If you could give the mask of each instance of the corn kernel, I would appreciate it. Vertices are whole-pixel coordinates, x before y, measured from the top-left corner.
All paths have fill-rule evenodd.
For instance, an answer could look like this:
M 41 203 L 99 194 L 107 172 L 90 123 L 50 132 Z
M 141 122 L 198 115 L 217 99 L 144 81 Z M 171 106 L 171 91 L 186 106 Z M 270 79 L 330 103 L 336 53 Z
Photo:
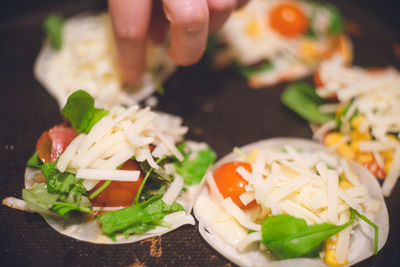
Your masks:
M 338 234 L 336 234 L 334 240 L 333 237 L 329 238 L 325 241 L 325 251 L 326 249 L 325 257 L 325 261 L 327 265 L 332 266 L 343 266 L 347 264 L 348 262 L 347 256 L 345 262 L 341 263 L 338 263 L 336 257 L 336 247 L 338 240 Z
M 384 168 L 385 173 L 388 173 L 391 167 L 394 155 L 394 150 L 390 149 L 379 152 L 381 155 L 383 157 L 385 161 Z
M 339 186 L 341 189 L 345 189 L 352 188 L 353 186 L 350 182 L 346 180 L 342 180 L 339 184 Z
M 259 149 L 255 148 L 257 149 L 253 149 L 248 156 L 248 159 L 250 163 L 254 163 L 255 162 L 259 152 Z
M 307 58 L 311 58 L 315 55 L 315 51 L 314 46 L 312 41 L 306 40 L 301 43 L 301 54 L 305 56 Z
M 372 139 L 370 134 L 369 132 L 363 133 L 361 133 L 357 131 L 351 131 L 350 136 L 351 140 L 354 141 L 368 141 Z
M 343 157 L 347 159 L 352 160 L 354 159 L 356 154 L 352 150 L 349 145 L 345 144 L 341 144 L 337 149 L 338 153 L 343 156 Z
M 373 153 L 367 152 L 359 152 L 356 157 L 356 161 L 364 165 L 364 164 L 368 164 L 370 162 L 374 160 L 374 158 L 372 154 Z
M 325 256 L 325 261 L 327 265 L 332 266 L 343 266 L 347 264 L 348 262 L 347 256 L 344 263 L 338 263 L 336 259 L 335 252 L 337 251 L 334 249 L 330 249 L 332 250 L 327 250 Z
M 246 25 L 246 34 L 250 36 L 254 37 L 259 35 L 260 31 L 259 23 L 254 19 Z
M 343 137 L 344 136 L 340 133 L 336 132 L 332 132 L 332 133 L 327 134 L 324 141 L 326 146 L 330 147 L 333 146 L 339 142 Z
M 350 146 L 350 149 L 354 152 L 356 153 L 359 152 L 359 141 L 352 141 L 349 146 Z
M 364 122 L 365 118 L 363 115 L 358 115 L 354 117 L 351 121 L 351 125 L 354 129 L 358 130 L 361 124 Z

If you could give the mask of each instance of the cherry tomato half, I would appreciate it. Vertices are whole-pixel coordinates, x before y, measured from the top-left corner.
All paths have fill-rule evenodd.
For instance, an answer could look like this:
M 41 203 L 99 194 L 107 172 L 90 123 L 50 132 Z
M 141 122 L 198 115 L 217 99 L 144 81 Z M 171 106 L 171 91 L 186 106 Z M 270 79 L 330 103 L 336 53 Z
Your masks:
M 294 37 L 305 33 L 308 27 L 308 20 L 303 11 L 293 3 L 284 3 L 276 6 L 269 11 L 269 24 L 273 30 L 286 37 Z
M 38 140 L 36 145 L 36 149 L 38 156 L 43 163 L 46 163 L 51 162 L 51 154 L 52 144 L 51 140 L 49 136 L 49 132 L 48 131 L 44 131 Z
M 235 161 L 233 162 L 229 162 L 222 165 L 214 172 L 214 179 L 218 188 L 220 192 L 224 198 L 231 197 L 235 204 L 239 206 L 240 208 L 245 209 L 254 207 L 256 205 L 256 201 L 254 200 L 245 206 L 238 197 L 245 192 L 245 186 L 249 183 L 238 174 L 236 170 L 239 166 L 241 166 L 251 173 L 252 170 L 251 165 L 246 162 Z
M 140 166 L 137 162 L 132 160 L 128 160 L 121 168 L 121 170 L 137 170 L 141 171 L 140 175 L 138 180 L 134 182 L 116 181 L 112 181 L 101 193 L 91 200 L 93 206 L 98 206 L 102 207 L 106 206 L 108 207 L 131 206 L 133 202 L 137 192 L 143 180 L 143 173 L 141 170 Z M 93 189 L 89 191 L 89 195 L 97 190 L 105 181 L 100 181 Z
M 53 162 L 57 160 L 57 159 L 64 151 L 72 141 L 78 134 L 74 129 L 69 126 L 64 124 L 57 125 L 42 134 L 38 140 L 36 146 L 36 150 L 40 159 L 44 163 Z

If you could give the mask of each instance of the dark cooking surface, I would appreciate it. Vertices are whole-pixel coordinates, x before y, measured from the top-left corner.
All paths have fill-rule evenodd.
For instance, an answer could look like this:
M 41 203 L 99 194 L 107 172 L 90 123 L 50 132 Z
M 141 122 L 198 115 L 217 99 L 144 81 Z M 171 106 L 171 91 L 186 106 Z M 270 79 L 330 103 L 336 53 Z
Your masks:
M 69 15 L 85 10 L 98 9 L 105 6 L 104 1 L 18 1 L 2 6 L 0 13 L 0 188 L 0 199 L 9 196 L 20 196 L 22 187 L 25 162 L 34 150 L 36 140 L 44 130 L 61 121 L 56 103 L 32 77 L 33 63 L 41 45 L 42 37 L 41 22 L 45 15 L 54 10 Z M 185 124 L 191 127 L 187 138 L 207 141 L 221 156 L 229 152 L 233 146 L 239 146 L 261 139 L 280 136 L 288 136 L 310 138 L 311 134 L 306 123 L 284 108 L 279 101 L 279 96 L 285 84 L 259 90 L 252 90 L 247 87 L 244 80 L 229 71 L 212 72 L 203 62 L 196 66 L 179 70 L 166 84 L 167 94 L 159 98 L 158 109 L 183 116 Z M 95 245 L 77 241 L 63 236 L 51 229 L 39 215 L 25 213 L 0 206 L 0 266 L 59 266 L 94 265 L 98 266 L 187 265 L 195 266 L 216 265 L 221 266 L 230 263 L 204 242 L 194 226 L 185 226 L 158 239 L 133 244 L 113 246 Z M 398 6 L 386 7 L 385 3 L 396 3 L 396 1 L 374 1 L 366 7 L 362 6 L 363 1 L 346 1 L 336 1 L 346 16 L 359 25 L 361 32 L 359 37 L 353 36 L 355 51 L 355 65 L 368 66 L 400 65 L 400 60 L 393 55 L 393 45 L 399 42 L 399 33 L 388 30 L 398 28 L 394 14 Z M 400 187 L 398 183 L 391 197 L 386 199 L 391 223 L 389 238 L 383 250 L 377 255 L 359 264 L 359 266 L 395 266 L 400 256 Z M 373 16 L 371 12 L 379 13 Z

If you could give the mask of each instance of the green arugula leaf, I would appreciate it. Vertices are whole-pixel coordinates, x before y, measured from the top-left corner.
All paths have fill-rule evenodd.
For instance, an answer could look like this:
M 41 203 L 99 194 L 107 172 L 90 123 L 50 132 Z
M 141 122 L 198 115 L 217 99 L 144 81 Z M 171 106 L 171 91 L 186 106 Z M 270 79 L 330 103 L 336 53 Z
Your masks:
M 281 100 L 283 104 L 298 114 L 298 115 L 311 122 L 322 124 L 334 119 L 333 114 L 322 113 L 319 108 L 323 100 L 316 94 L 314 89 L 309 85 L 305 83 L 294 83 L 287 87 L 284 91 L 281 96 Z
M 48 193 L 46 184 L 44 183 L 36 183 L 32 188 L 28 189 L 23 189 L 22 192 L 22 198 L 27 202 L 38 206 L 46 210 L 50 210 L 54 203 L 57 201 L 58 197 L 56 194 L 52 194 Z
M 346 223 L 342 225 L 334 225 L 325 223 L 308 226 L 304 219 L 297 218 L 286 214 L 271 216 L 265 219 L 262 224 L 262 242 L 277 259 L 284 259 L 304 257 L 318 257 L 323 243 L 324 241 L 333 235 L 341 231 L 353 223 L 355 218 L 352 212 L 351 214 L 350 220 Z
M 85 195 L 87 192 L 82 184 L 82 180 L 76 178 L 74 174 L 66 172 L 62 173 L 56 169 L 56 162 L 46 163 L 41 166 L 41 169 L 46 178 L 47 184 L 36 184 L 32 189 L 23 189 L 23 198 L 28 202 L 36 205 L 40 207 L 54 212 L 66 218 L 74 211 L 79 211 L 89 213 L 91 213 L 91 204 L 89 199 Z
M 33 155 L 29 158 L 26 164 L 27 167 L 36 168 L 40 168 L 43 164 L 41 160 L 40 160 L 38 156 L 37 151 L 35 151 Z
M 94 99 L 90 94 L 83 90 L 78 90 L 71 94 L 68 99 L 66 104 L 61 112 L 63 116 L 71 122 L 73 128 L 79 133 L 88 133 L 91 129 L 100 119 L 109 114 L 109 111 L 104 109 L 98 109 L 94 107 Z
M 22 194 L 23 199 L 27 202 L 42 209 L 52 211 L 59 215 L 63 216 L 64 218 L 68 218 L 73 211 L 78 211 L 85 212 L 91 214 L 91 206 L 90 202 L 83 195 L 79 201 L 75 201 L 73 193 L 67 197 L 54 193 L 49 193 L 46 183 L 38 183 L 33 187 L 29 189 L 23 189 Z M 40 210 L 37 211 L 40 212 Z
M 177 161 L 173 162 L 176 172 L 181 175 L 186 185 L 195 185 L 200 183 L 206 172 L 209 166 L 215 161 L 216 157 L 216 153 L 210 148 L 198 151 L 195 158 L 191 158 L 192 150 L 187 153 L 185 151 L 186 143 L 184 142 L 177 147 L 184 156 L 184 161 Z
M 146 174 L 149 173 L 149 178 L 155 180 L 169 183 L 172 182 L 173 178 L 168 174 L 162 166 L 163 165 L 162 163 L 164 162 L 160 162 L 158 165 L 160 166 L 159 169 L 153 169 L 147 161 L 145 161 L 140 164 L 141 170 L 145 172 Z
M 273 64 L 269 61 L 267 61 L 257 66 L 247 66 L 241 65 L 238 63 L 235 64 L 235 67 L 238 72 L 247 78 L 249 78 L 253 76 L 269 70 L 273 69 Z
M 331 22 L 328 28 L 328 33 L 332 35 L 340 34 L 344 32 L 344 21 L 339 11 L 335 6 L 330 4 L 326 4 L 325 6 L 329 12 L 330 13 L 331 21 Z
M 161 220 L 167 215 L 171 213 L 185 210 L 179 203 L 175 202 L 170 205 L 165 204 L 161 199 L 165 191 L 164 185 L 156 194 L 148 200 L 123 209 L 103 214 L 100 215 L 99 219 L 103 232 L 114 239 L 117 233 L 122 233 L 127 237 L 131 234 L 140 234 L 152 229 L 161 224 Z
M 46 17 L 46 18 L 44 22 L 44 29 L 52 47 L 56 50 L 60 50 L 62 46 L 63 40 L 63 30 L 64 22 L 65 20 L 63 16 L 59 14 L 51 14 Z

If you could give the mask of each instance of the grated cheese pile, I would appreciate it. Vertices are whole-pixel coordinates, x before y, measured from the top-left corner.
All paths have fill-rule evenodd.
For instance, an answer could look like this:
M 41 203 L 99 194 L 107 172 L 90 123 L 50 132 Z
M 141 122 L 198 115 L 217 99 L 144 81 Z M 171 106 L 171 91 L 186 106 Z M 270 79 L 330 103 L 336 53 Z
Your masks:
M 337 158 L 323 151 L 311 152 L 306 152 L 289 145 L 278 148 L 261 150 L 256 147 L 249 156 L 241 154 L 242 160 L 252 163 L 252 171 L 250 172 L 239 166 L 236 170 L 248 183 L 245 187 L 246 192 L 241 195 L 240 199 L 244 206 L 256 199 L 257 206 L 249 210 L 242 210 L 229 198 L 223 199 L 215 183 L 211 172 L 207 173 L 207 181 L 211 197 L 207 195 L 200 195 L 195 212 L 201 214 L 203 219 L 213 221 L 205 224 L 218 234 L 224 241 L 242 252 L 252 243 L 261 241 L 261 223 L 266 217 L 281 214 L 287 214 L 303 219 L 310 225 L 314 224 L 327 223 L 339 225 L 348 221 L 350 217 L 349 207 L 354 208 L 371 219 L 379 209 L 380 201 L 370 198 L 366 186 L 360 183 L 358 177 L 350 168 L 346 160 Z M 338 263 L 344 263 L 347 259 L 350 242 L 351 229 L 353 225 L 338 234 L 337 238 L 332 237 L 335 246 L 334 255 Z M 256 231 L 249 234 L 249 230 Z
M 35 76 L 58 101 L 60 107 L 64 106 L 68 96 L 78 88 L 82 88 L 88 92 L 96 99 L 96 103 L 101 107 L 110 108 L 115 105 L 120 104 L 131 106 L 151 95 L 155 90 L 156 84 L 162 81 L 175 70 L 175 64 L 169 59 L 164 47 L 148 45 L 147 62 L 148 71 L 143 78 L 143 86 L 139 88 L 129 88 L 124 85 L 120 75 L 109 15 L 107 13 L 97 14 L 84 14 L 70 18 L 65 22 L 63 30 L 63 42 L 61 50 L 56 51 L 51 48 L 48 42 L 45 43 L 35 63 Z
M 328 104 L 320 108 L 328 112 L 340 112 L 344 106 L 348 106 L 347 112 L 341 119 L 340 135 L 326 137 L 327 142 L 349 159 L 355 160 L 363 164 L 370 164 L 375 161 L 376 168 L 380 168 L 385 172 L 386 178 L 382 188 L 384 195 L 389 196 L 400 174 L 400 115 L 400 74 L 396 68 L 388 68 L 377 70 L 369 70 L 356 67 L 346 67 L 338 57 L 333 59 L 322 63 L 319 70 L 319 75 L 323 86 L 316 89 L 317 94 L 324 98 L 334 95 L 338 97 L 338 104 Z M 328 132 L 333 130 L 336 126 L 334 122 L 329 122 L 314 134 L 317 139 L 321 139 Z M 350 142 L 349 147 L 354 149 L 346 150 L 346 142 Z M 369 168 L 372 173 L 377 176 L 373 169 Z
M 61 172 L 68 171 L 76 174 L 76 177 L 85 179 L 83 183 L 87 190 L 91 189 L 101 180 L 137 181 L 139 175 L 139 171 L 118 170 L 116 168 L 134 156 L 137 162 L 146 162 L 154 169 L 160 168 L 153 158 L 161 158 L 165 156 L 174 156 L 179 160 L 183 160 L 183 156 L 176 147 L 175 144 L 183 140 L 183 135 L 187 132 L 188 128 L 181 125 L 182 121 L 180 117 L 173 116 L 166 114 L 153 112 L 148 108 L 141 109 L 137 106 L 126 108 L 121 106 L 117 106 L 110 110 L 110 114 L 104 117 L 96 124 L 93 127 L 88 134 L 81 134 L 73 140 L 60 157 L 57 163 L 57 167 Z M 180 187 L 178 193 L 179 193 L 182 187 L 181 179 L 175 178 L 174 182 L 169 188 Z M 173 202 L 178 195 L 167 191 L 166 194 L 174 197 Z M 150 145 L 155 146 L 154 150 L 150 151 Z

